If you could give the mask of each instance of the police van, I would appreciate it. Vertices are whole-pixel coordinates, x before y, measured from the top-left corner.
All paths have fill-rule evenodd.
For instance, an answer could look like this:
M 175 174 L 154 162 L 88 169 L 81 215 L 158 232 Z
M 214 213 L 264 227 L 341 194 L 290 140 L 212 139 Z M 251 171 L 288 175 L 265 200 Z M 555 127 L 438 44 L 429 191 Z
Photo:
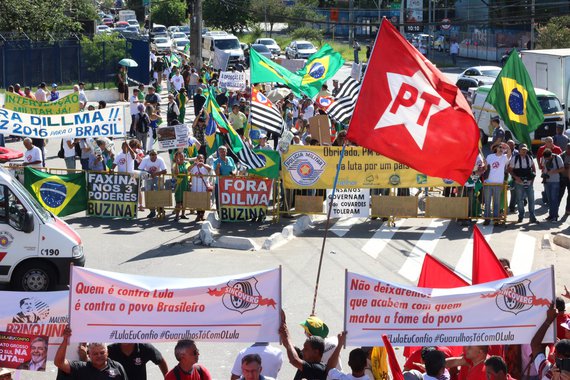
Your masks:
M 65 285 L 69 283 L 70 264 L 84 266 L 85 260 L 81 238 L 69 225 L 43 208 L 28 192 L 20 182 L 5 169 L 0 167 L 0 283 L 10 283 L 13 290 L 36 291 L 52 290 L 56 285 Z
M 562 125 L 565 130 L 564 113 L 563 108 L 558 98 L 554 93 L 541 89 L 535 88 L 535 92 L 540 107 L 544 115 L 544 122 L 535 131 L 530 133 L 530 137 L 533 145 L 538 145 L 542 144 L 542 140 L 546 137 L 555 135 L 557 125 Z M 486 102 L 487 97 L 492 86 L 490 85 L 484 85 L 476 89 L 472 96 L 472 109 L 474 117 L 479 127 L 481 140 L 482 144 L 486 144 L 493 132 L 490 123 L 491 117 L 499 115 L 493 106 Z M 507 139 L 515 139 L 511 132 L 505 127 Z

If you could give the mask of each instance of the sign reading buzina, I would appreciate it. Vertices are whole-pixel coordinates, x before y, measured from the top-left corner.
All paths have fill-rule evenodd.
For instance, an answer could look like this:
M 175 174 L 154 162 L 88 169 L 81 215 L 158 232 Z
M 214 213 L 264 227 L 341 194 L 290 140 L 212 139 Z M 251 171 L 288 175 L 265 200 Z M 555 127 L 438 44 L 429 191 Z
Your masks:
M 103 217 L 124 218 L 135 218 L 137 211 L 138 190 L 139 186 L 139 179 L 127 174 L 108 174 L 90 173 L 87 175 L 88 201 L 87 215 L 91 215 Z
M 333 207 L 331 213 L 331 217 L 335 218 L 342 217 L 368 217 L 370 208 L 370 189 L 337 189 L 334 196 Z M 329 207 L 332 194 L 332 189 L 327 189 L 327 207 Z

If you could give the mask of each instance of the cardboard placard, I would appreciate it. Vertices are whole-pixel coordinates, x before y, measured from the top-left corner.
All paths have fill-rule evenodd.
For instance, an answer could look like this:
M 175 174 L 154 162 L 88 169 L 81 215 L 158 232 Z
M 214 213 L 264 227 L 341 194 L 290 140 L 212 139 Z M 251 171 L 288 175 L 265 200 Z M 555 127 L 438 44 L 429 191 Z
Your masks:
M 426 209 L 425 216 L 432 218 L 448 218 L 452 219 L 456 218 L 460 219 L 464 219 L 468 218 L 468 211 L 469 197 L 426 197 Z
M 184 192 L 183 199 L 183 205 L 185 208 L 197 210 L 211 210 L 211 192 Z
M 418 199 L 414 196 L 371 196 L 371 215 L 386 217 L 390 216 L 413 217 L 417 217 L 418 209 Z
M 323 213 L 323 196 L 311 196 L 295 195 L 295 211 L 298 213 Z
M 331 133 L 330 129 L 331 127 L 330 120 L 327 115 L 317 115 L 309 119 L 309 130 L 310 134 L 313 139 L 317 139 L 321 145 L 331 145 Z
M 171 190 L 158 190 L 156 191 L 148 191 L 144 192 L 145 202 L 145 207 L 151 209 L 162 207 L 172 207 L 172 194 L 173 194 Z

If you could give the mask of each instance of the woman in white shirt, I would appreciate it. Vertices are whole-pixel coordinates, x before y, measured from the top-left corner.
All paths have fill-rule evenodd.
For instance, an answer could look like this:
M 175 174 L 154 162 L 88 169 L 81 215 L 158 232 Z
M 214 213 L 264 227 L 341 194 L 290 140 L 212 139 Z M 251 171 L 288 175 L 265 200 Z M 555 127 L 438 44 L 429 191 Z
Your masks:
M 204 163 L 204 156 L 201 154 L 199 154 L 196 159 L 194 164 L 190 168 L 190 173 L 192 177 L 192 182 L 191 184 L 192 192 L 207 192 L 211 186 L 207 178 L 202 176 L 207 175 L 212 171 L 212 167 Z M 196 221 L 204 221 L 205 210 L 198 210 L 197 213 Z

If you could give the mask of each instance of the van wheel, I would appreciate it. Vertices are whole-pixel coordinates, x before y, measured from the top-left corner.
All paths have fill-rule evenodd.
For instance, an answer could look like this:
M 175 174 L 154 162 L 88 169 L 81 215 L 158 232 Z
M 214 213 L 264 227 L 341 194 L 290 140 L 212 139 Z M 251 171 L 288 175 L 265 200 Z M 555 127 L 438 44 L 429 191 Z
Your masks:
M 55 270 L 48 264 L 40 261 L 30 261 L 22 264 L 16 269 L 12 277 L 11 285 L 14 290 L 25 291 L 45 291 L 52 290 L 55 286 L 57 278 Z
M 488 142 L 488 137 L 480 128 L 480 137 L 481 143 L 483 146 L 487 144 Z

